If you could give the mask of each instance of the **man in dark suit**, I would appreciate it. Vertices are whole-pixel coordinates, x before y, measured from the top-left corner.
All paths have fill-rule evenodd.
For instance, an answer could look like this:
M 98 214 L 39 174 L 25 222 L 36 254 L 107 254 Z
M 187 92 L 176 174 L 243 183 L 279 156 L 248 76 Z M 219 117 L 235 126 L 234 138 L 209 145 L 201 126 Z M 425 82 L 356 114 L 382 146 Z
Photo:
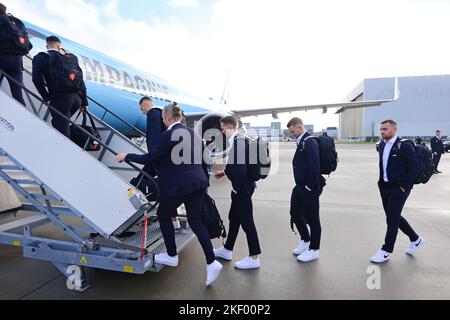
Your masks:
M 163 108 L 163 120 L 168 129 L 157 138 L 147 156 L 148 164 L 155 163 L 160 163 L 159 179 L 160 195 L 160 202 L 157 213 L 167 252 L 155 256 L 155 264 L 177 267 L 179 262 L 175 240 L 175 234 L 170 214 L 184 203 L 189 224 L 196 235 L 203 249 L 207 263 L 207 286 L 211 285 L 219 276 L 223 268 L 221 264 L 216 261 L 208 230 L 202 220 L 202 213 L 203 199 L 206 189 L 209 185 L 206 167 L 203 162 L 203 153 L 202 140 L 193 130 L 182 125 L 182 111 L 175 103 Z M 127 154 L 119 154 L 117 158 L 118 162 L 129 161 Z
M 247 270 L 260 268 L 260 261 L 259 256 L 261 252 L 257 231 L 253 216 L 253 211 L 252 196 L 254 193 L 256 185 L 249 176 L 249 165 L 250 157 L 249 142 L 247 138 L 241 135 L 238 131 L 238 123 L 236 117 L 231 116 L 221 119 L 221 128 L 223 133 L 226 137 L 230 148 L 228 162 L 224 171 L 216 172 L 215 177 L 219 179 L 226 175 L 231 182 L 232 186 L 231 199 L 231 205 L 229 215 L 229 233 L 225 245 L 215 251 L 216 256 L 226 260 L 231 261 L 233 251 L 240 227 L 242 227 L 247 237 L 247 241 L 249 249 L 249 255 L 240 261 L 235 263 L 235 268 Z
M 441 158 L 442 155 L 445 154 L 445 151 L 441 135 L 441 130 L 436 130 L 436 135 L 431 140 L 431 146 L 433 155 L 434 173 L 437 174 L 443 173 L 438 170 L 438 168 Z
M 68 92 L 57 89 L 58 85 L 57 80 L 51 75 L 50 68 L 50 56 L 59 53 L 62 48 L 61 40 L 55 36 L 51 36 L 46 39 L 47 43 L 47 52 L 42 52 L 35 56 L 33 60 L 33 67 L 32 78 L 36 88 L 44 101 L 47 102 L 68 118 L 71 118 L 77 110 L 86 111 L 88 105 L 86 89 L 84 81 L 81 82 L 81 86 L 77 92 Z M 70 122 L 52 110 L 51 111 L 53 127 L 70 139 Z
M 162 117 L 162 109 L 154 106 L 153 100 L 149 97 L 144 97 L 139 101 L 139 106 L 142 112 L 146 115 L 147 119 L 146 136 L 147 145 L 147 149 L 150 149 L 161 134 L 167 130 Z M 158 171 L 160 166 L 159 163 L 153 164 L 155 163 L 148 164 L 148 156 L 146 155 L 129 154 L 127 159 L 132 162 L 144 165 L 142 170 L 147 173 L 154 178 L 158 176 Z M 176 210 L 171 214 L 174 227 L 177 230 L 181 228 L 181 224 L 177 217 L 177 212 Z M 140 177 L 139 175 L 138 181 Z
M 139 103 L 141 110 L 147 117 L 147 131 L 146 136 L 148 145 L 151 146 L 158 137 L 162 133 L 167 130 L 162 117 L 162 111 L 159 107 L 155 107 L 153 100 L 149 97 L 143 97 Z
M 397 134 L 397 123 L 392 120 L 387 120 L 382 122 L 381 127 L 381 133 L 383 140 L 380 145 L 379 158 L 379 166 L 380 174 L 378 183 L 384 209 L 387 219 L 387 231 L 384 246 L 372 257 L 371 261 L 375 263 L 382 263 L 386 262 L 390 259 L 393 252 L 399 229 L 408 236 L 411 242 L 409 247 L 406 252 L 408 255 L 412 255 L 426 242 L 414 230 L 402 215 L 403 208 L 413 188 L 415 182 L 420 171 L 420 166 L 418 158 L 415 152 L 413 144 L 401 141 Z
M 13 54 L 9 52 L 0 52 L 0 68 L 12 78 L 18 82 L 18 83 L 23 84 L 23 61 L 21 55 Z M 23 105 L 25 105 L 21 87 L 9 79 L 8 80 L 12 96 L 15 99 Z M 0 3 L 0 32 L 2 32 L 8 28 L 10 23 L 9 18 L 7 14 L 7 7 Z M 4 78 L 4 77 L 0 74 L 0 87 Z
M 298 261 L 303 262 L 310 262 L 319 259 L 319 255 L 321 236 L 320 207 L 320 203 L 319 199 L 326 184 L 325 180 L 320 173 L 320 152 L 318 142 L 307 132 L 301 119 L 294 118 L 289 122 L 287 127 L 296 140 L 297 147 L 293 162 L 294 177 L 296 185 L 292 193 L 291 200 L 291 214 L 292 220 L 301 236 L 301 240 L 299 245 L 293 252 L 297 257 Z M 309 224 L 311 232 L 307 229 Z

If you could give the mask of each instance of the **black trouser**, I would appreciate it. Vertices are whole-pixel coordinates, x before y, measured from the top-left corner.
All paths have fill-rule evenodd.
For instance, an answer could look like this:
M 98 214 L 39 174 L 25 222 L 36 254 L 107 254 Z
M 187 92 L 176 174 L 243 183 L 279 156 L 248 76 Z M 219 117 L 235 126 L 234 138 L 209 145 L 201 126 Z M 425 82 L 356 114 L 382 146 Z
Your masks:
M 308 191 L 304 185 L 300 186 L 296 186 L 293 190 L 291 198 L 291 216 L 301 236 L 301 239 L 306 242 L 311 242 L 310 247 L 311 250 L 319 250 L 321 241 L 321 231 L 322 233 L 320 218 L 320 203 L 319 199 L 323 189 L 318 190 Z M 309 224 L 311 232 L 307 229 Z
M 400 187 L 388 185 L 380 188 L 380 192 L 384 209 L 387 219 L 387 229 L 385 243 L 382 249 L 387 252 L 393 253 L 399 229 L 410 238 L 410 242 L 416 242 L 419 238 L 419 237 L 407 221 L 401 214 L 404 206 L 409 196 L 411 191 L 402 192 Z
M 437 154 L 439 155 L 435 155 L 433 152 L 433 160 L 434 168 L 437 172 L 439 164 L 441 159 L 442 154 L 440 153 Z
M 70 119 L 81 107 L 81 97 L 76 93 L 58 93 L 53 96 L 49 104 L 54 107 L 65 116 Z M 53 127 L 67 137 L 70 138 L 70 122 L 52 110 L 51 111 L 52 119 L 52 123 Z
M 159 169 L 159 165 L 149 164 L 151 165 L 145 165 L 142 169 L 142 171 L 146 172 L 148 174 L 153 178 L 155 178 L 155 181 L 158 183 L 159 181 L 160 180 L 156 178 L 158 175 Z M 176 208 L 172 213 L 171 217 L 175 218 L 178 216 L 178 212 Z M 141 177 L 139 174 L 139 178 Z
M 23 85 L 23 66 L 22 57 L 20 56 L 5 54 L 0 54 L 0 68 L 12 78 L 19 83 Z M 23 105 L 26 105 L 23 97 L 22 88 L 10 79 L 8 77 L 8 81 L 13 98 Z M 0 74 L 0 87 L 5 76 L 1 75 Z
M 226 243 L 224 247 L 229 251 L 233 251 L 241 225 L 246 234 L 249 250 L 249 256 L 255 256 L 260 255 L 261 251 L 256 227 L 253 216 L 253 211 L 252 196 L 253 192 L 249 193 L 240 193 L 236 194 L 232 191 L 231 196 L 231 201 L 232 199 L 229 215 L 229 232 Z
M 161 196 L 160 200 L 160 204 L 157 212 L 161 230 L 167 250 L 168 255 L 172 257 L 177 256 L 177 248 L 175 240 L 175 230 L 171 218 L 174 211 L 184 203 L 186 210 L 188 222 L 191 228 L 197 237 L 203 249 L 206 259 L 208 265 L 212 263 L 216 260 L 214 253 L 208 230 L 202 221 L 202 216 L 203 198 L 206 190 L 201 190 L 191 194 L 182 196 L 168 197 Z

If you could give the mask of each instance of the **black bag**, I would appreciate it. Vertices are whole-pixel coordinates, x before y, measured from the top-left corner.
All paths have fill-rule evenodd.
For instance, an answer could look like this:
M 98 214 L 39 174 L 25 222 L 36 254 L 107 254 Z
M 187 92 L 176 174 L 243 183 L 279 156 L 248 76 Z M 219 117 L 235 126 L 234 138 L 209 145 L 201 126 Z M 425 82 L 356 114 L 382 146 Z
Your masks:
M 415 183 L 417 185 L 422 184 L 426 184 L 430 180 L 433 175 L 434 171 L 433 158 L 432 152 L 427 146 L 421 145 L 415 145 L 413 141 L 405 139 L 400 141 L 399 150 L 401 150 L 402 143 L 408 143 L 412 144 L 415 149 L 416 154 L 418 158 L 420 166 L 420 172 Z
M 336 150 L 334 138 L 329 136 L 321 136 L 317 137 L 311 136 L 306 138 L 304 142 L 302 147 L 304 148 L 304 144 L 310 139 L 314 139 L 318 142 L 319 146 L 320 156 L 320 166 L 322 175 L 330 175 L 331 173 L 336 171 L 338 163 L 338 154 Z
M 248 175 L 251 180 L 255 182 L 265 179 L 269 176 L 270 171 L 271 167 L 271 163 L 270 150 L 268 141 L 263 139 L 259 137 L 252 139 L 248 137 L 244 137 L 249 145 L 249 152 Z
M 153 180 L 145 176 L 141 173 L 130 181 L 130 184 L 134 186 L 144 194 L 149 202 L 157 201 L 159 192 L 158 181 L 157 174 L 158 176 L 158 168 L 154 165 L 146 165 L 142 168 L 142 172 L 143 171 L 153 178 Z
M 50 58 L 49 61 L 49 75 L 51 80 L 54 84 L 56 92 L 67 93 L 73 93 L 80 92 L 83 88 L 83 74 L 82 70 L 79 65 L 77 57 L 73 54 L 67 52 L 63 50 L 64 54 L 55 51 L 51 51 L 48 53 Z
M 28 54 L 33 47 L 29 39 L 28 33 L 26 28 L 22 21 L 16 18 L 11 15 L 0 17 L 1 21 L 0 34 L 0 52 L 3 53 L 17 55 L 24 55 Z
M 221 238 L 226 238 L 227 234 L 226 229 L 221 218 L 218 210 L 216 206 L 215 202 L 209 195 L 205 193 L 203 200 L 202 216 L 202 220 L 206 227 L 210 235 L 210 239 Z
M 133 178 L 130 182 L 130 184 L 134 186 L 143 193 L 149 202 L 153 202 L 158 200 L 158 191 L 157 178 L 152 179 L 154 180 L 149 179 L 141 174 L 140 173 L 137 177 Z
M 71 140 L 86 151 L 99 151 L 101 147 L 100 143 L 99 143 L 102 139 L 100 134 L 91 115 L 86 111 L 83 115 L 83 120 L 81 126 L 78 127 L 78 126 L 71 124 L 70 128 Z M 92 138 L 80 129 L 79 127 L 83 128 L 85 130 L 95 137 L 97 138 L 95 139 Z M 87 126 L 87 117 L 88 117 L 92 126 Z M 75 121 L 76 122 L 82 112 L 80 110 Z

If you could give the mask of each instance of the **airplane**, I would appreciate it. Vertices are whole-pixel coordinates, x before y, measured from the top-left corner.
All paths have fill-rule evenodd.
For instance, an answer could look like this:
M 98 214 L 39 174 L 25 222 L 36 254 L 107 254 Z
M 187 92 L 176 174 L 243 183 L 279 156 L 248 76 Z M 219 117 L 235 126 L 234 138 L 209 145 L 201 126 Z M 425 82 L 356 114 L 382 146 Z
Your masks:
M 382 100 L 360 101 L 298 106 L 251 109 L 231 109 L 225 104 L 194 97 L 184 92 L 165 80 L 94 50 L 25 21 L 23 21 L 28 31 L 34 49 L 28 54 L 30 58 L 42 51 L 46 51 L 46 36 L 56 35 L 62 40 L 64 49 L 78 57 L 83 73 L 89 97 L 93 98 L 143 132 L 146 132 L 146 118 L 137 106 L 140 99 L 144 96 L 151 96 L 156 106 L 164 106 L 172 102 L 177 102 L 183 109 L 187 124 L 191 127 L 201 125 L 203 132 L 198 132 L 202 134 L 210 128 L 219 128 L 220 119 L 226 115 L 233 115 L 240 119 L 245 117 L 263 115 L 271 115 L 276 119 L 279 113 L 286 113 L 321 109 L 325 114 L 329 109 L 338 108 L 340 113 L 346 109 L 372 107 L 398 100 L 398 89 L 397 82 L 393 99 Z M 121 122 L 111 119 L 106 119 L 107 123 L 126 136 L 133 138 L 133 132 Z M 99 107 L 93 105 L 88 108 L 93 115 L 101 116 L 103 110 Z M 31 71 L 31 59 L 25 59 L 24 64 L 25 68 Z

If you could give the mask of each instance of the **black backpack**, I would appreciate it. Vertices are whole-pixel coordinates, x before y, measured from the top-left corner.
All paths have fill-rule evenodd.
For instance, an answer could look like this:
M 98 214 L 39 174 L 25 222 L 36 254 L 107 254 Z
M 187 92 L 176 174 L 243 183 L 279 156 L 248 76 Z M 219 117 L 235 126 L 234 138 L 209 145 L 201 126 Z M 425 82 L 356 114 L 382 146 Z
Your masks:
M 215 203 L 214 199 L 212 199 L 209 195 L 205 193 L 203 199 L 202 216 L 202 220 L 208 231 L 211 239 L 220 238 L 226 238 L 227 236 L 226 228 L 225 227 Z
M 434 171 L 433 158 L 432 152 L 427 146 L 423 145 L 415 145 L 413 141 L 404 139 L 399 143 L 399 151 L 403 143 L 408 143 L 412 144 L 415 149 L 416 154 L 418 158 L 420 166 L 420 172 L 415 183 L 417 185 L 422 184 L 426 184 L 430 180 L 433 175 Z
M 319 146 L 320 156 L 320 166 L 322 175 L 330 175 L 331 173 L 336 171 L 338 164 L 338 154 L 336 150 L 334 138 L 329 136 L 322 136 L 316 137 L 312 136 L 308 137 L 304 140 L 303 144 L 310 139 L 314 139 L 318 142 Z
M 270 150 L 268 141 L 259 137 L 252 139 L 248 137 L 245 137 L 249 144 L 249 154 L 248 175 L 251 180 L 255 182 L 265 179 L 269 176 L 270 171 L 271 167 L 271 163 Z
M 0 17 L 0 26 L 0 52 L 3 53 L 17 55 L 24 55 L 28 54 L 33 47 L 29 39 L 28 33 L 26 28 L 22 21 L 10 15 L 7 16 Z
M 64 54 L 54 51 L 49 51 L 49 73 L 51 80 L 54 84 L 56 92 L 67 93 L 73 93 L 80 92 L 83 88 L 83 74 L 82 70 L 79 65 L 78 58 L 73 54 L 64 51 Z

